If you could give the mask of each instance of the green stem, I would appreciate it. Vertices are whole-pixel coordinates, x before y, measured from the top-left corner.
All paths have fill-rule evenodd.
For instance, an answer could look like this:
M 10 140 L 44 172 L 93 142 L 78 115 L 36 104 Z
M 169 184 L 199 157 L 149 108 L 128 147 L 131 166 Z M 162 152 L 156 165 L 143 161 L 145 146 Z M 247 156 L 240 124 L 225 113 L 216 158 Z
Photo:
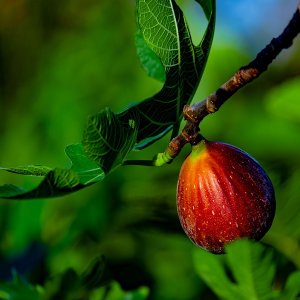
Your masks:
M 154 161 L 155 160 L 125 160 L 124 162 L 123 160 L 122 166 L 130 165 L 145 166 L 155 166 Z

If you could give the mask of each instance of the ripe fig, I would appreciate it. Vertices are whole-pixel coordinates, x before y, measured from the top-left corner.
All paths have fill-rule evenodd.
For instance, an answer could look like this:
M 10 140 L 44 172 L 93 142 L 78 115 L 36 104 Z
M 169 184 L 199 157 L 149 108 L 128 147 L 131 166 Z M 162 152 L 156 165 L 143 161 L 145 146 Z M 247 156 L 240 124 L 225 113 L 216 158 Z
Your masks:
M 186 158 L 181 168 L 177 188 L 177 210 L 182 227 L 190 239 L 197 245 L 213 253 L 223 253 L 226 244 L 240 238 L 261 239 L 270 228 L 275 214 L 275 193 L 270 179 L 258 162 L 245 152 L 233 146 L 219 142 L 211 142 L 204 140 L 192 147 L 192 151 Z

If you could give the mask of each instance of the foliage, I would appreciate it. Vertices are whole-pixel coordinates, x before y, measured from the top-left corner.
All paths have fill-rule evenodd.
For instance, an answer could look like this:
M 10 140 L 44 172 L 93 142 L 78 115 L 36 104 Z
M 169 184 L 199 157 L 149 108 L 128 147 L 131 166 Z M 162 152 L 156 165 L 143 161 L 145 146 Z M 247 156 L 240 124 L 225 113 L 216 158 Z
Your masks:
M 20 199 L 58 196 L 81 189 L 93 183 L 100 181 L 113 169 L 121 165 L 123 161 L 132 148 L 141 149 L 146 147 L 162 137 L 173 128 L 173 136 L 177 134 L 182 116 L 183 106 L 191 101 L 203 73 L 209 53 L 214 31 L 215 17 L 215 0 L 199 1 L 208 19 L 207 29 L 200 44 L 194 47 L 184 14 L 175 1 L 165 0 L 158 2 L 147 2 L 143 0 L 137 0 L 137 20 L 140 32 L 137 42 L 139 56 L 146 70 L 152 68 L 153 60 L 160 68 L 160 61 L 163 66 L 166 78 L 162 89 L 152 97 L 132 106 L 118 114 L 113 113 L 109 107 L 90 117 L 83 136 L 83 150 L 80 145 L 70 145 L 66 151 L 73 164 L 70 169 L 54 169 L 47 172 L 39 172 L 50 169 L 46 167 L 29 166 L 33 170 L 28 173 L 28 167 L 22 168 L 1 168 L 5 170 L 24 175 L 44 175 L 44 180 L 35 188 L 30 191 L 26 191 L 14 185 L 5 185 L 0 188 L 0 197 Z M 76 160 L 80 165 L 79 171 L 68 151 L 70 147 L 77 148 L 74 152 L 80 152 L 80 162 L 76 153 Z M 151 60 L 144 58 L 150 54 Z
M 286 283 L 280 289 L 275 283 L 275 276 L 276 266 L 274 260 L 274 252 L 266 247 L 260 244 L 245 240 L 241 240 L 227 246 L 227 251 L 225 256 L 214 255 L 202 250 L 195 251 L 195 268 L 200 277 L 212 290 L 221 299 L 251 299 L 255 300 L 270 299 L 296 299 L 300 294 L 300 271 L 296 271 L 290 274 L 286 280 Z M 141 287 L 133 291 L 127 292 L 123 291 L 117 282 L 112 281 L 112 275 L 104 259 L 100 257 L 94 260 L 88 270 L 79 275 L 74 270 L 70 269 L 65 270 L 61 275 L 57 275 L 47 280 L 44 287 L 30 285 L 15 272 L 12 282 L 0 284 L 0 299 L 75 299 L 97 299 L 101 298 L 106 299 L 135 299 L 139 300 L 146 299 L 149 294 L 147 287 Z
M 1 283 L 0 290 L 0 299 L 5 300 L 22 300 L 20 299 L 29 300 L 36 300 L 40 299 L 38 289 L 34 287 L 33 287 L 24 281 L 23 281 L 15 272 L 13 281 L 8 283 L 2 284 Z
M 219 257 L 208 254 L 202 251 L 198 251 L 195 256 L 196 260 L 197 270 L 200 276 L 213 291 L 222 299 L 275 299 L 295 299 L 300 293 L 300 272 L 298 271 L 289 275 L 285 287 L 281 292 L 273 288 L 274 282 L 275 269 L 274 256 L 272 252 L 259 244 L 255 244 L 245 240 L 241 240 L 227 246 L 227 254 L 224 260 Z
M 45 289 L 39 286 L 35 287 L 29 284 L 18 276 L 18 274 L 14 274 L 14 278 L 12 282 L 0 284 L 0 300 L 27 300 L 74 299 L 91 299 L 89 300 L 100 299 L 123 300 L 127 299 L 140 300 L 146 299 L 149 293 L 147 287 L 141 287 L 135 290 L 129 292 L 123 291 L 119 284 L 116 282 L 110 282 L 103 286 L 103 282 L 99 281 L 99 277 L 101 281 L 102 279 L 98 272 L 88 275 L 89 277 L 94 276 L 88 280 L 96 280 L 98 281 L 96 285 L 88 284 L 83 276 L 79 277 L 73 269 L 68 269 L 62 274 L 48 280 L 45 285 Z

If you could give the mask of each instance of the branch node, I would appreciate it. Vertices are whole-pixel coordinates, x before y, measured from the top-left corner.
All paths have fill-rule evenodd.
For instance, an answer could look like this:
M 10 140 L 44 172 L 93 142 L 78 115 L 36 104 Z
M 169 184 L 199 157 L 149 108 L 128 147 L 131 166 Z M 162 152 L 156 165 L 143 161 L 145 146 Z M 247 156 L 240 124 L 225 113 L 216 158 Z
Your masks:
M 191 105 L 185 105 L 183 108 L 183 115 L 185 120 L 195 124 L 198 124 L 199 122 L 198 114 L 197 113 L 193 108 Z
M 218 105 L 217 107 L 216 102 L 217 98 L 216 93 L 211 95 L 206 99 L 206 110 L 209 114 L 214 113 L 217 111 L 218 111 Z
M 196 126 L 192 126 L 192 125 L 187 128 L 186 128 L 182 131 L 182 135 L 186 142 L 192 144 L 196 144 L 199 139 L 200 134 L 199 133 L 199 128 Z

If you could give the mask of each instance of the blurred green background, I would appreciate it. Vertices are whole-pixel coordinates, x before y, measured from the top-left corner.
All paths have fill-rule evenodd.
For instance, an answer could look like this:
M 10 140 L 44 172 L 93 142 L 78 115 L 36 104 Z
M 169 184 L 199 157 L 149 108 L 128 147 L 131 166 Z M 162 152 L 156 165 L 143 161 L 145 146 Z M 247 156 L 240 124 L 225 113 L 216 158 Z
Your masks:
M 87 116 L 109 106 L 116 112 L 155 93 L 162 84 L 147 77 L 138 60 L 134 44 L 135 22 L 135 0 L 109 1 L 82 0 L 64 1 L 0 0 L 0 166 L 11 167 L 30 164 L 40 164 L 55 167 L 68 165 L 63 149 L 68 144 L 80 142 Z M 149 286 L 151 299 L 218 299 L 197 273 L 194 255 L 198 250 L 181 231 L 176 210 L 176 183 L 180 167 L 188 148 L 172 164 L 161 168 L 153 168 L 128 166 L 117 169 L 102 182 L 89 188 L 62 198 L 24 201 L 0 200 L 0 282 L 10 281 L 13 268 L 32 284 L 44 285 L 50 276 L 64 273 L 70 268 L 81 274 L 95 257 L 104 256 L 114 279 L 126 290 Z M 282 53 L 263 76 L 242 90 L 225 104 L 219 112 L 206 118 L 201 127 L 202 133 L 207 139 L 223 141 L 238 146 L 256 158 L 266 169 L 274 184 L 277 197 L 277 212 L 273 226 L 262 241 L 277 253 L 280 275 L 300 268 L 300 152 L 300 51 L 300 41 L 298 37 L 292 48 Z M 218 14 L 216 36 L 205 73 L 194 100 L 201 100 L 224 82 L 241 66 L 247 64 L 272 37 L 278 35 L 296 7 L 297 1 L 275 1 L 278 5 L 267 6 L 269 14 L 263 18 L 268 30 L 255 27 L 253 22 L 241 33 L 233 30 L 239 26 L 240 18 L 234 19 L 231 9 L 235 1 L 228 1 L 226 5 L 220 3 L 221 10 Z M 196 41 L 205 29 L 202 11 L 190 1 L 181 0 L 181 4 L 188 17 Z M 148 159 L 165 148 L 168 141 L 168 136 L 142 152 L 131 152 L 130 158 Z M 29 187 L 36 183 L 35 179 L 1 172 L 0 184 L 11 183 Z M 287 12 L 281 19 L 282 27 L 278 29 L 279 8 L 284 5 Z M 256 1 L 258 15 L 263 1 Z M 276 285 L 282 286 L 279 278 Z

